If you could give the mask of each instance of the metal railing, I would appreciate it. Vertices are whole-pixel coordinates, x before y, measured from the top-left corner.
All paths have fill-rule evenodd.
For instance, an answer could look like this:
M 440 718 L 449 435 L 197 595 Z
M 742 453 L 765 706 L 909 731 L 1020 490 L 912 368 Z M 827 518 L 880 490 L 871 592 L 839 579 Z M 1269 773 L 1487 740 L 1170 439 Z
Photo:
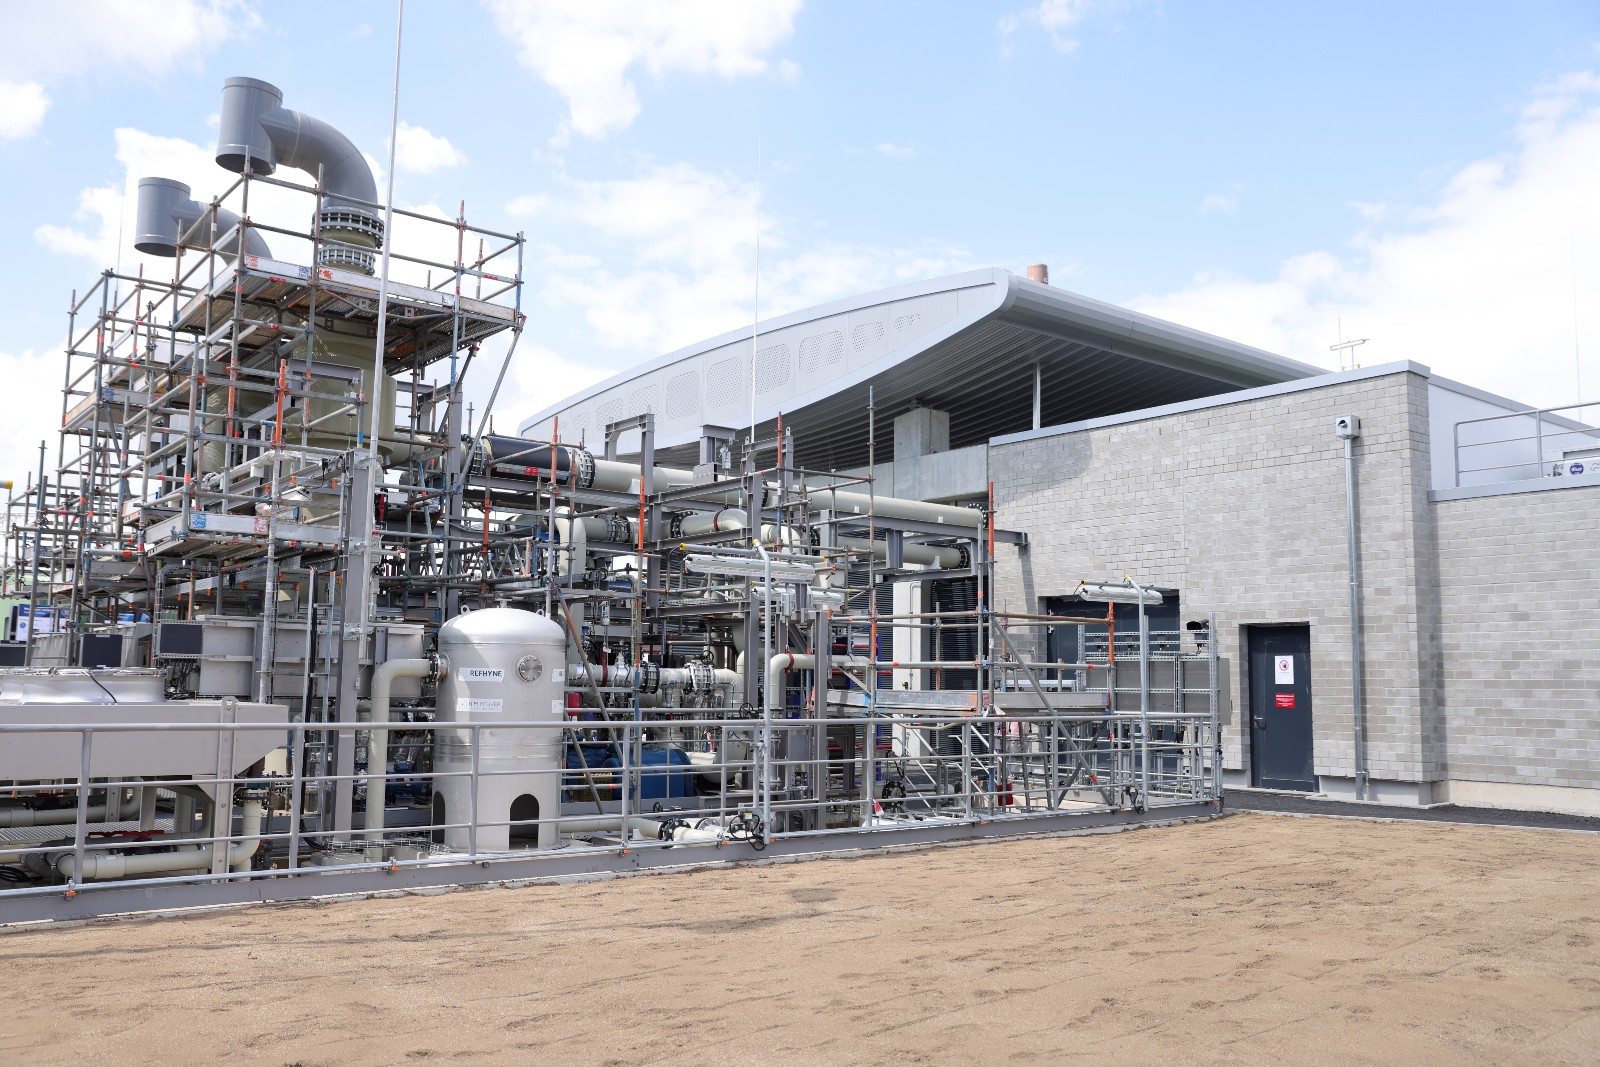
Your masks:
M 675 718 L 451 723 L 291 723 L 282 753 L 286 774 L 248 773 L 180 781 L 154 780 L 95 763 L 130 765 L 103 738 L 155 733 L 215 734 L 224 754 L 241 731 L 285 731 L 283 723 L 0 724 L 0 744 L 15 744 L 26 735 L 75 734 L 79 738 L 80 772 L 76 780 L 10 784 L 0 817 L 0 922 L 8 900 L 119 888 L 316 878 L 340 872 L 399 872 L 407 868 L 446 867 L 462 883 L 492 880 L 496 864 L 542 857 L 613 856 L 673 848 L 688 862 L 726 858 L 729 845 L 756 852 L 778 842 L 831 837 L 822 847 L 860 847 L 862 836 L 938 826 L 952 830 L 1057 816 L 1155 811 L 1220 799 L 1216 706 L 1165 709 L 1145 715 L 1106 708 L 1048 708 L 978 717 L 974 712 L 923 710 L 867 715 L 806 711 L 804 688 L 786 689 L 769 715 L 679 708 Z M 306 754 L 314 735 L 420 731 L 461 742 L 450 765 L 360 770 L 353 774 L 308 773 Z M 385 808 L 384 829 L 353 828 L 340 835 L 314 826 L 321 798 L 341 781 Z M 557 811 L 492 807 L 498 779 L 511 779 L 516 797 L 560 797 Z M 562 756 L 508 768 L 503 758 L 508 735 L 525 754 L 555 741 Z M 466 807 L 454 811 L 440 800 L 447 794 Z M 496 732 L 486 752 L 483 731 Z
M 1451 429 L 1454 465 L 1453 483 L 1456 488 L 1542 478 L 1572 476 L 1600 470 L 1600 428 L 1584 420 L 1584 412 L 1600 406 L 1593 403 L 1517 411 L 1457 421 Z

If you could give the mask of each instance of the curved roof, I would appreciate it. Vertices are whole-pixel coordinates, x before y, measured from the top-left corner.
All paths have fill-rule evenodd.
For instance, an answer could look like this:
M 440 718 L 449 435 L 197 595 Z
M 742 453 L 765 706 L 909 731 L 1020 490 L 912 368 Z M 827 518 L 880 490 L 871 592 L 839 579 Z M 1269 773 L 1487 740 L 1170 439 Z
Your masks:
M 919 404 L 949 411 L 952 449 L 1031 427 L 1035 364 L 1041 369 L 1043 426 L 1071 422 L 1327 373 L 1319 368 L 991 268 L 896 286 L 762 321 L 756 328 L 754 374 L 750 326 L 668 353 L 585 390 L 524 420 L 519 429 L 526 436 L 547 436 L 559 416 L 562 440 L 584 440 L 598 449 L 607 423 L 648 410 L 656 415 L 658 458 L 692 463 L 703 425 L 749 427 L 754 385 L 758 433 L 770 433 L 779 413 L 794 430 L 798 463 L 812 468 L 861 466 L 867 459 L 867 392 L 872 386 L 877 407 L 879 460 L 891 458 L 889 419 Z M 636 433 L 620 440 L 622 452 L 638 447 Z

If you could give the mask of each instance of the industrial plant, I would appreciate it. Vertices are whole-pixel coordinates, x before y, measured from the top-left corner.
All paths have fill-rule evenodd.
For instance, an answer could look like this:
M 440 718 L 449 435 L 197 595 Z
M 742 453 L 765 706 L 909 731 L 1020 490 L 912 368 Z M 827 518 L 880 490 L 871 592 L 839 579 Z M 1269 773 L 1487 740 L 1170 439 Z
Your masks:
M 1051 287 L 1046 269 L 973 271 L 873 292 L 757 323 L 669 354 L 535 413 L 495 407 L 524 331 L 524 237 L 385 205 L 358 145 L 265 82 L 238 76 L 222 86 L 215 190 L 150 175 L 139 180 L 134 247 L 172 261 L 170 275 L 107 270 L 71 303 L 59 438 L 8 501 L 7 641 L 0 645 L 0 920 L 71 918 L 150 909 L 521 880 L 1214 817 L 1229 786 L 1250 786 L 1415 807 L 1445 802 L 1600 813 L 1600 735 L 1595 648 L 1593 520 L 1600 505 L 1600 434 L 1572 409 L 1533 410 L 1405 362 L 1331 372 Z M 469 411 L 467 383 L 488 384 L 488 404 Z

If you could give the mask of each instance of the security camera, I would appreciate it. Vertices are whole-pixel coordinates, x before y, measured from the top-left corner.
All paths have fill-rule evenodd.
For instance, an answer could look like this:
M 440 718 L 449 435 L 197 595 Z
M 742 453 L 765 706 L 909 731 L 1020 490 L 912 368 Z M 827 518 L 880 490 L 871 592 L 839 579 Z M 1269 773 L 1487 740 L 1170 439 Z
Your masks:
M 1353 415 L 1340 415 L 1335 422 L 1335 434 L 1342 439 L 1352 439 L 1360 436 L 1360 418 Z

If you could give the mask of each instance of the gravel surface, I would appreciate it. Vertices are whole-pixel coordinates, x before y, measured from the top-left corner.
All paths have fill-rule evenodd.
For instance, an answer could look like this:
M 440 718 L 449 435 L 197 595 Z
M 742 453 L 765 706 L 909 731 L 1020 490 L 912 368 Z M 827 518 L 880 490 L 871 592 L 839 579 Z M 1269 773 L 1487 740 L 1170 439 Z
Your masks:
M 83 1064 L 648 1064 L 1363 1063 L 1594 1063 L 1600 1043 L 1600 866 L 1588 835 L 1464 825 L 1237 815 L 1212 821 L 1102 835 L 1003 841 L 843 859 L 739 867 L 598 882 L 311 905 L 261 907 L 174 918 L 26 930 L 0 936 L 10 992 L 0 1019 L 0 1063 Z

